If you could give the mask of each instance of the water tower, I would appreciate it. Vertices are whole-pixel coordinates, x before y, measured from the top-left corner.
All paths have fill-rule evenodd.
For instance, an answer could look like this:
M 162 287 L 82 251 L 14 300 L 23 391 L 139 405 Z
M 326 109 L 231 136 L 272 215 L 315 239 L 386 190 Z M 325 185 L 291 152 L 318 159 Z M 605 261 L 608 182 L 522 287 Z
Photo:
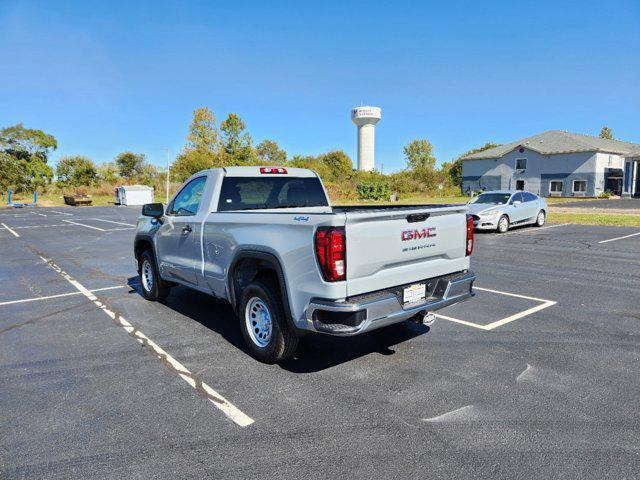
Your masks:
M 352 108 L 351 115 L 352 120 L 358 127 L 358 171 L 372 171 L 375 167 L 375 126 L 381 118 L 381 110 L 379 107 L 365 106 Z

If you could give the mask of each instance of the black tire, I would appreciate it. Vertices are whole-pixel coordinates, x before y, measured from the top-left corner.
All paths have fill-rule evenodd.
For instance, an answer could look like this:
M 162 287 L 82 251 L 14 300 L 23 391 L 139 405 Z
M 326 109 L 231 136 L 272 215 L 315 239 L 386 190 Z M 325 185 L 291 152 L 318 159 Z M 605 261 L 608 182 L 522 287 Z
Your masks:
M 139 278 L 143 295 L 147 300 L 154 301 L 165 299 L 170 294 L 170 287 L 160 277 L 155 259 L 153 253 L 148 250 L 142 252 L 139 258 Z M 150 275 L 151 282 L 150 282 L 144 278 L 145 272 Z M 145 270 L 147 268 L 151 269 L 149 271 Z
M 285 312 L 279 290 L 272 285 L 261 281 L 253 281 L 242 291 L 238 314 L 242 335 L 252 356 L 263 363 L 274 364 L 293 356 L 298 346 L 299 338 L 288 325 Z M 260 310 L 265 308 L 270 320 L 269 324 L 271 329 L 268 339 L 262 339 L 258 337 L 259 326 L 253 333 L 249 333 L 249 323 L 258 321 L 252 313 L 256 306 L 261 304 Z M 257 343 L 262 340 L 266 342 L 263 346 Z M 246 312 L 251 303 L 252 308 L 251 312 Z
M 509 230 L 510 224 L 509 217 L 508 219 L 507 215 L 502 215 L 499 220 L 498 222 L 497 231 L 499 233 L 505 233 Z M 504 227 L 505 223 L 506 221 L 506 228 Z
M 537 215 L 536 217 L 535 226 L 540 227 L 541 227 L 545 224 L 546 220 L 546 213 L 544 210 L 540 210 Z

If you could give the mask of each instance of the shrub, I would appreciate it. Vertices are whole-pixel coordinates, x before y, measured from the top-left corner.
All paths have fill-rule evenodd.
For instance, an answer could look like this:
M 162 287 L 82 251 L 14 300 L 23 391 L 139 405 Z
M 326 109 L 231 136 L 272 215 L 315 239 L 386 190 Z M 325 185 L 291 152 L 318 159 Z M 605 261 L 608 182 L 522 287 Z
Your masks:
M 362 200 L 372 200 L 376 201 L 383 200 L 388 200 L 391 192 L 389 183 L 384 176 L 375 172 L 359 172 L 358 177 L 358 182 L 356 188 L 358 198 Z
M 81 155 L 75 155 L 73 156 L 67 156 L 60 159 L 57 165 L 56 170 L 57 181 L 63 185 L 76 186 L 88 186 L 97 182 L 98 178 L 98 172 L 93 161 L 86 157 Z

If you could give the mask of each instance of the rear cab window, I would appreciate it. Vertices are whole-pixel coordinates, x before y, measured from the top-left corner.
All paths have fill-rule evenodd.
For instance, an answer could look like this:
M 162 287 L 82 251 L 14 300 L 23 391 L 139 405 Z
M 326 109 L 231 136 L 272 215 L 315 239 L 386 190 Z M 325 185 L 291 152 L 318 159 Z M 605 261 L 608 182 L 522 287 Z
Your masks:
M 225 177 L 222 183 L 218 206 L 218 212 L 231 211 L 304 207 L 328 206 L 328 202 L 323 188 L 318 177 L 293 177 L 269 176 L 267 177 Z

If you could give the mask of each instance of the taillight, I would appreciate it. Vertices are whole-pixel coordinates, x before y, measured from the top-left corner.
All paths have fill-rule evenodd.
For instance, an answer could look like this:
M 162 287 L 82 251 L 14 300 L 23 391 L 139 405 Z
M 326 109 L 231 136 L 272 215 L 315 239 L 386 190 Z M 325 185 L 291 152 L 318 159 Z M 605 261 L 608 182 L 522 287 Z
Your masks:
M 260 169 L 260 173 L 263 174 L 287 174 L 287 172 L 286 168 L 280 167 L 261 167 Z
M 473 219 L 471 215 L 467 215 L 466 220 L 467 220 L 466 227 L 466 257 L 472 254 L 474 243 L 474 228 Z
M 319 227 L 316 233 L 316 251 L 317 257 L 323 276 L 326 281 L 333 282 L 346 279 L 346 241 L 344 228 L 340 227 Z

